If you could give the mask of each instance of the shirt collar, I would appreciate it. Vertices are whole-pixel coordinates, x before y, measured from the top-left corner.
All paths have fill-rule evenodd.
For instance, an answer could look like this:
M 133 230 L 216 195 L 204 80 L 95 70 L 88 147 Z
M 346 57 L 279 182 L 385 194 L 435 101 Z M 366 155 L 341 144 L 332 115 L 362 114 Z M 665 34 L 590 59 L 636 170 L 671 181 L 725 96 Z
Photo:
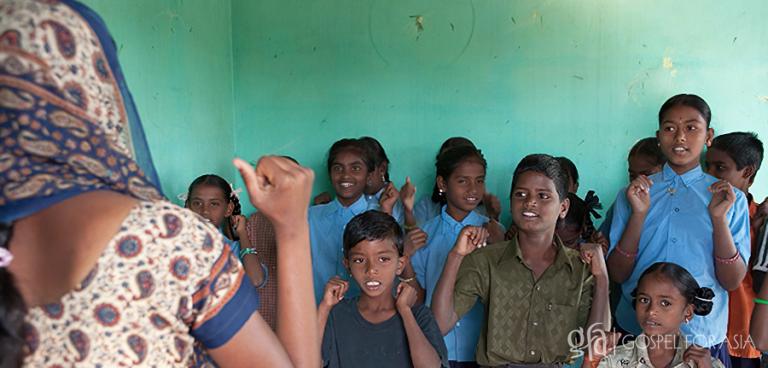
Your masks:
M 656 342 L 651 342 L 649 337 L 643 333 L 637 337 L 634 343 L 635 350 L 639 363 L 645 366 L 652 366 L 651 361 L 648 355 L 647 346 Z M 670 364 L 670 367 L 688 367 L 688 365 L 684 365 L 683 354 L 689 345 L 685 338 L 682 334 L 678 336 L 675 354 Z
M 369 203 L 370 202 L 374 200 L 377 202 L 378 202 L 382 195 L 384 190 L 386 189 L 386 184 L 385 186 L 381 188 L 378 192 L 375 193 L 370 195 L 366 194 L 363 195 Z
M 706 176 L 702 169 L 700 164 L 692 169 L 686 172 L 679 176 L 669 165 L 669 163 L 665 163 L 663 167 L 662 173 L 662 177 L 664 181 L 673 181 L 679 177 L 683 184 L 687 187 Z
M 443 205 L 441 209 L 441 219 L 446 226 L 457 233 L 466 226 L 470 225 L 475 226 L 482 221 L 481 216 L 474 211 L 470 211 L 468 215 L 460 222 L 455 220 L 451 215 L 447 213 L 447 205 Z
M 559 268 L 567 265 L 571 272 L 574 270 L 574 262 L 573 257 L 566 249 L 559 237 L 555 236 L 554 238 L 555 246 L 557 249 L 557 254 L 553 264 L 549 267 L 554 267 Z M 511 261 L 516 260 L 521 263 L 523 263 L 523 259 L 521 251 L 519 247 L 517 236 L 514 236 L 511 240 L 507 241 L 507 245 L 499 261 L 499 265 Z
M 368 207 L 368 203 L 364 195 L 361 195 L 360 198 L 348 207 L 344 207 L 338 200 L 336 197 L 331 203 L 333 204 L 333 212 L 340 214 L 349 214 L 350 218 L 361 213 L 366 211 Z

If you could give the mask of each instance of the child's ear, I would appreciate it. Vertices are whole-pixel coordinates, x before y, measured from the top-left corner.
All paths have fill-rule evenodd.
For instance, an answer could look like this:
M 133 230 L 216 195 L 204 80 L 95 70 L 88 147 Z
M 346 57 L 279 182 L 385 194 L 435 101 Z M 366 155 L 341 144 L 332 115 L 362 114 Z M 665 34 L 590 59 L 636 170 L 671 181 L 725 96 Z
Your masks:
M 346 270 L 349 271 L 350 267 L 349 266 L 349 262 L 347 258 L 345 256 L 343 259 L 343 264 Z
M 685 323 L 687 323 L 693 318 L 694 314 L 694 305 L 692 304 L 688 304 L 684 310 L 683 316 L 684 318 Z
M 568 198 L 567 198 L 563 200 L 560 205 L 561 209 L 560 211 L 559 218 L 561 219 L 565 218 L 568 212 L 570 204 L 570 202 Z
M 755 166 L 753 165 L 747 165 L 743 170 L 742 176 L 744 179 L 748 179 L 752 177 L 753 174 L 754 176 L 755 170 Z
M 436 180 L 438 189 L 439 190 L 443 193 L 446 191 L 447 187 L 445 180 L 442 176 L 437 176 Z
M 232 214 L 234 210 L 234 203 L 231 201 L 229 201 L 227 205 L 227 210 L 225 214 L 225 217 L 229 217 L 233 215 Z
M 707 130 L 706 141 L 706 145 L 707 147 L 711 147 L 712 141 L 714 137 L 714 129 L 712 128 L 708 128 Z

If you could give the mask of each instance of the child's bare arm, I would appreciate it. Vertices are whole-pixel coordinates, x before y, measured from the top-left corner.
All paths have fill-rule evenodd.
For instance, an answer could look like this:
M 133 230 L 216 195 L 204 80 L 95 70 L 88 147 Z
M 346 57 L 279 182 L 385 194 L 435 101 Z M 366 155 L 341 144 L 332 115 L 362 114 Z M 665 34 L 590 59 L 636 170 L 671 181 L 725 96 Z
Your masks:
M 763 352 L 768 351 L 768 305 L 760 303 L 756 303 L 753 312 L 750 324 L 750 335 L 755 346 L 759 350 Z M 757 295 L 757 298 L 764 300 L 762 301 L 768 300 L 768 283 L 763 283 L 761 290 Z
M 432 310 L 439 328 L 443 335 L 447 334 L 453 327 L 459 318 L 454 307 L 454 290 L 459 269 L 464 258 L 479 247 L 484 246 L 488 236 L 488 231 L 482 227 L 477 227 L 467 226 L 461 231 L 453 248 L 448 255 L 441 275 L 432 298 Z
M 609 303 L 609 281 L 606 266 L 604 260 L 601 245 L 594 243 L 582 244 L 580 252 L 582 258 L 590 267 L 590 271 L 594 278 L 595 282 L 592 298 L 592 304 L 590 311 L 587 327 L 587 331 L 606 331 L 610 330 L 611 317 Z
M 318 346 L 322 346 L 322 342 L 328 317 L 332 308 L 341 301 L 349 286 L 348 282 L 341 279 L 340 277 L 336 276 L 330 280 L 326 285 L 323 299 L 320 303 L 317 310 L 318 326 Z
M 410 177 L 406 177 L 406 181 L 404 185 L 400 188 L 400 200 L 403 205 L 404 213 L 404 222 L 406 230 L 412 229 L 418 226 L 417 221 L 414 214 L 415 196 L 416 192 L 416 187 L 410 182 Z
M 728 221 L 727 214 L 731 207 L 732 208 L 736 200 L 736 195 L 733 188 L 730 183 L 721 180 L 711 185 L 709 189 L 713 194 L 708 208 L 713 227 L 713 240 L 716 276 L 721 286 L 727 290 L 732 290 L 738 287 L 741 283 L 746 273 L 746 264 L 741 258 L 737 248 L 736 248 Z
M 262 264 L 261 260 L 257 253 L 247 253 L 241 259 L 246 273 L 254 285 L 258 287 L 263 286 L 266 280 L 266 276 Z M 239 238 L 240 246 L 241 250 L 254 248 L 248 236 L 246 224 L 247 221 L 245 217 L 241 215 L 231 216 L 230 220 Z
M 412 362 L 414 368 L 431 368 L 440 366 L 440 358 L 436 350 L 427 338 L 418 323 L 413 313 L 411 307 L 417 302 L 416 289 L 405 283 L 401 283 L 398 288 L 398 295 L 396 303 L 397 310 L 402 318 L 407 338 Z
M 639 175 L 627 188 L 626 195 L 632 211 L 629 219 L 620 239 L 615 248 L 608 258 L 607 262 L 610 278 L 615 282 L 621 283 L 627 280 L 631 274 L 634 268 L 641 234 L 646 215 L 650 207 L 650 196 L 649 191 L 653 182 L 644 175 Z
M 426 291 L 420 284 L 416 278 L 416 274 L 410 261 L 410 257 L 408 257 L 400 277 L 401 277 L 401 283 L 406 283 L 415 289 L 417 294 L 417 303 L 422 304 L 424 303 L 426 295 Z

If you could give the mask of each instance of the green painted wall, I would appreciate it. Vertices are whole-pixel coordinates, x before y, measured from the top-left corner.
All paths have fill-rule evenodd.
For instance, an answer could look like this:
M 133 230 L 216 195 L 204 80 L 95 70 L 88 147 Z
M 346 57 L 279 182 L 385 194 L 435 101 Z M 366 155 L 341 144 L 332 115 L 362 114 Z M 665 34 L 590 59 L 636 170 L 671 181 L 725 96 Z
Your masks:
M 216 172 L 231 180 L 236 174 L 229 161 L 234 150 L 233 129 L 233 115 L 231 27 L 231 10 L 229 1 L 137 0 L 85 0 L 84 2 L 98 12 L 106 22 L 119 49 L 119 58 L 145 129 L 151 152 L 166 195 L 175 200 L 177 194 L 185 192 L 189 183 L 201 173 Z
M 434 155 L 443 139 L 459 134 L 471 138 L 485 153 L 490 166 L 488 189 L 507 198 L 512 170 L 525 153 L 541 152 L 572 157 L 582 173 L 582 191 L 595 188 L 608 205 L 626 179 L 626 152 L 636 139 L 655 134 L 657 109 L 669 96 L 682 92 L 700 93 L 712 106 L 715 131 L 752 130 L 768 141 L 768 26 L 761 17 L 768 12 L 768 3 L 758 0 L 730 2 L 714 1 L 585 1 L 355 0 L 319 1 L 294 0 L 232 0 L 235 153 L 251 159 L 266 153 L 289 154 L 317 171 L 316 191 L 329 188 L 324 162 L 327 149 L 337 138 L 370 135 L 380 138 L 392 160 L 392 177 L 400 184 L 407 174 L 414 178 L 422 195 L 432 188 Z M 767 164 L 752 190 L 761 198 L 768 194 Z M 417 16 L 421 16 L 422 30 L 417 29 Z

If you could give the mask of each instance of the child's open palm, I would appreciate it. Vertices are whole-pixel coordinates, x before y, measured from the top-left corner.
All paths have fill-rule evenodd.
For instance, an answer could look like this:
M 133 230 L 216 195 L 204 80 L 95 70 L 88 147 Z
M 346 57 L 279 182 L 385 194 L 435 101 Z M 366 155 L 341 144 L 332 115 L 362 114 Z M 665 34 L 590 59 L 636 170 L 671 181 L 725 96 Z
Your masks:
M 335 278 L 330 279 L 326 285 L 324 292 L 323 299 L 321 303 L 330 308 L 334 306 L 340 302 L 343 298 L 345 294 L 349 287 L 348 281 L 343 280 L 338 276 L 333 277 Z
M 300 166 L 286 158 L 274 156 L 264 156 L 258 162 L 256 168 L 241 159 L 236 159 L 232 162 L 238 169 L 246 186 L 251 203 L 269 219 L 276 227 L 281 226 L 287 228 L 299 222 L 306 221 L 314 174 L 312 170 Z
M 736 196 L 733 187 L 729 182 L 722 180 L 714 183 L 709 187 L 709 191 L 712 193 L 712 197 L 708 207 L 711 218 L 724 218 L 729 209 L 732 207 L 736 200 Z
M 468 255 L 477 249 L 486 245 L 489 234 L 488 230 L 481 226 L 466 226 L 461 231 L 452 250 L 462 256 Z
M 633 213 L 642 214 L 646 214 L 650 206 L 650 188 L 654 182 L 644 175 L 640 175 L 634 179 L 627 188 L 626 195 L 628 201 L 631 207 Z

